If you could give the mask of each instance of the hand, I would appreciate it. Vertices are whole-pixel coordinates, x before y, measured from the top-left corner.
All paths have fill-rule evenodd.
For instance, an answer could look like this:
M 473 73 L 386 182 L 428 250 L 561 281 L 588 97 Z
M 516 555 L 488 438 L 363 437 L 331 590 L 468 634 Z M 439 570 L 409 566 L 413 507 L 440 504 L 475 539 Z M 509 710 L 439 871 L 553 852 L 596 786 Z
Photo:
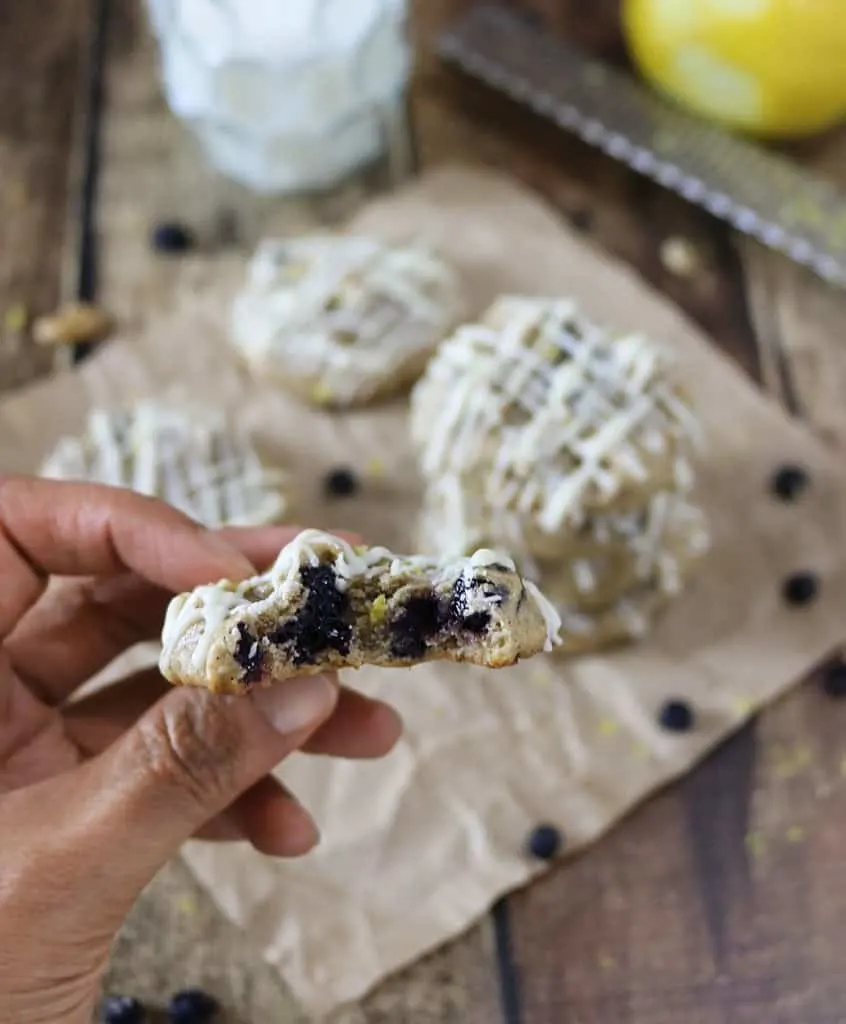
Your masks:
M 189 836 L 246 840 L 268 855 L 293 856 L 307 852 L 318 838 L 307 811 L 268 773 L 293 750 L 347 757 L 374 757 L 388 752 L 400 734 L 399 718 L 389 707 L 339 687 L 333 674 L 296 679 L 240 697 L 216 696 L 202 690 L 169 687 L 155 670 L 140 673 L 85 698 L 71 699 L 81 685 L 133 643 L 157 637 L 170 593 L 223 577 L 242 578 L 268 565 L 293 532 L 285 527 L 209 532 L 158 501 L 110 488 L 18 478 L 0 479 L 0 922 L 0 1019 L 17 1023 L 89 1021 L 112 939 L 140 890 Z

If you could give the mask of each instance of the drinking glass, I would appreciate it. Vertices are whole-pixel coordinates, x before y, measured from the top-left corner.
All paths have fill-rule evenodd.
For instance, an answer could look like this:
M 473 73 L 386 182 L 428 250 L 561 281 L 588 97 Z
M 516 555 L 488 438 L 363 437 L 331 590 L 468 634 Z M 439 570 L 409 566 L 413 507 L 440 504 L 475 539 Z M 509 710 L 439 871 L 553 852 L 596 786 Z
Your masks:
M 406 34 L 406 0 L 147 0 L 151 24 L 159 45 L 161 72 L 165 96 L 172 111 L 193 129 L 209 162 L 221 173 L 261 193 L 288 193 L 329 188 L 386 153 L 395 127 L 404 122 L 405 94 L 412 60 Z

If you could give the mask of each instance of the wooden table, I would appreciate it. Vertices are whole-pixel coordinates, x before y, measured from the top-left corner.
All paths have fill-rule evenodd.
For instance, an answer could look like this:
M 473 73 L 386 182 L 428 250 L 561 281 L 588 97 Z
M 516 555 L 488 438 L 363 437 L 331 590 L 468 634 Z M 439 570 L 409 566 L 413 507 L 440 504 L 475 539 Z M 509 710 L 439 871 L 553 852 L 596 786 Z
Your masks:
M 451 946 L 409 969 L 338 1020 L 391 1024 L 518 1024 L 841 1024 L 846 1018 L 846 975 L 841 964 L 846 937 L 846 888 L 841 884 L 846 840 L 846 760 L 829 700 L 813 679 L 734 738 L 684 781 L 649 802 L 590 852 L 498 906 L 488 920 Z M 378 174 L 318 201 L 260 202 L 202 169 L 184 131 L 165 113 L 157 92 L 153 49 L 135 5 L 126 0 L 6 0 L 0 8 L 0 383 L 9 389 L 50 370 L 51 355 L 33 345 L 20 321 L 74 295 L 94 295 L 129 324 L 185 283 L 181 273 L 163 269 L 147 246 L 152 222 L 176 213 L 196 226 L 202 244 L 215 244 L 222 216 L 235 217 L 241 242 L 248 245 L 262 229 L 337 221 L 379 183 Z M 503 166 L 541 192 L 574 225 L 626 261 L 691 315 L 774 397 L 835 445 L 846 441 L 846 348 L 840 337 L 846 301 L 785 261 L 740 238 L 675 198 L 441 68 L 430 52 L 436 34 L 470 0 L 415 0 L 414 27 L 420 54 L 413 99 L 419 162 L 425 167 L 453 157 Z M 108 984 L 113 988 L 152 996 L 192 981 L 207 985 L 223 997 L 236 1020 L 283 1024 L 301 1019 L 274 977 L 175 862 L 145 892 L 118 944 Z M 615 0 L 536 0 L 530 5 L 551 27 L 616 60 L 621 56 Z M 846 185 L 846 131 L 795 149 L 795 156 Z M 675 236 L 694 246 L 695 266 L 683 276 L 664 265 L 661 243 Z M 97 69 L 105 78 L 105 101 L 100 110 Z M 110 15 L 104 38 L 97 33 L 104 11 Z M 96 218 L 96 236 L 87 231 L 87 213 Z

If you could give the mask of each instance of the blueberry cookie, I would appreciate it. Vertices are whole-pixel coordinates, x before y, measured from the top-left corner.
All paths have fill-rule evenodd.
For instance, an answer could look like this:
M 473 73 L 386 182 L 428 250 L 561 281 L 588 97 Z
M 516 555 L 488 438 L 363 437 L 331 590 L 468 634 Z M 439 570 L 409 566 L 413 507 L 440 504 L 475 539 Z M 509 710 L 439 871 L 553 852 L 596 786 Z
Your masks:
M 284 548 L 270 571 L 238 583 L 221 581 L 179 596 L 170 603 L 162 633 L 161 672 L 171 683 L 204 687 L 216 692 L 243 693 L 254 685 L 332 669 L 370 665 L 398 668 L 441 658 L 499 669 L 558 644 L 559 617 L 536 586 L 520 577 L 508 556 L 482 549 L 469 557 L 439 561 L 425 556 L 401 556 L 381 547 L 354 548 L 338 537 L 316 530 L 306 530 Z
M 639 508 L 658 490 L 688 490 L 692 480 L 690 457 L 700 436 L 697 420 L 661 351 L 638 333 L 615 335 L 589 321 L 569 299 L 502 297 L 488 310 L 481 322 L 460 327 L 439 349 L 412 393 L 411 427 L 424 477 L 431 482 L 449 474 L 459 479 L 463 487 L 474 492 L 492 516 L 505 511 L 517 516 L 525 530 L 554 537 L 598 513 L 622 513 Z
M 544 589 L 559 607 L 591 612 L 608 607 L 622 595 L 643 584 L 655 582 L 671 594 L 709 547 L 709 533 L 703 512 L 684 496 L 665 491 L 655 494 L 639 512 L 589 517 L 565 540 L 559 537 L 559 547 L 549 556 L 537 559 L 527 546 L 517 518 L 505 516 L 495 523 L 481 519 L 479 504 L 453 481 L 428 490 L 420 519 L 418 538 L 419 547 L 446 555 L 461 555 L 480 547 L 490 547 L 507 541 L 522 572 L 535 581 L 550 578 L 555 582 Z
M 284 521 L 289 511 L 286 474 L 264 466 L 250 438 L 225 417 L 204 409 L 182 410 L 148 400 L 123 411 L 94 410 L 90 414 L 82 436 L 62 438 L 40 468 L 40 475 L 53 479 L 85 481 L 127 488 L 142 494 L 157 497 L 212 529 L 230 525 L 256 525 Z
M 592 611 L 582 611 L 560 606 L 562 625 L 562 642 L 555 650 L 555 655 L 572 656 L 593 653 L 634 641 L 642 640 L 649 632 L 660 614 L 672 600 L 673 595 L 653 585 L 642 584 L 621 595 L 614 602 L 603 608 Z M 555 580 L 551 579 L 550 584 L 554 587 Z
M 231 331 L 234 344 L 257 375 L 273 379 L 316 405 L 346 407 L 366 403 L 404 389 L 420 375 L 436 346 L 460 318 L 462 303 L 458 278 L 438 255 L 423 246 L 393 246 L 367 237 L 319 235 L 295 239 L 266 241 L 259 247 L 249 267 L 246 283 L 232 306 Z

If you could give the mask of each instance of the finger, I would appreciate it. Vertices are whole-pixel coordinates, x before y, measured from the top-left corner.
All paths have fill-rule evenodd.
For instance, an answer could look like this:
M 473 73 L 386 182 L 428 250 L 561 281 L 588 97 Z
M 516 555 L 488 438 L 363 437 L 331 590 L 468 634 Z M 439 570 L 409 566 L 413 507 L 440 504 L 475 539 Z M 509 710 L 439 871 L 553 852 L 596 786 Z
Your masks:
M 3 846 L 3 877 L 13 896 L 25 896 L 22 921 L 39 919 L 50 934 L 77 934 L 80 920 L 91 936 L 108 936 L 116 931 L 138 894 L 187 837 L 194 836 L 259 783 L 279 761 L 298 748 L 331 712 L 338 691 L 328 678 L 313 675 L 279 687 L 263 689 L 243 698 L 222 697 L 189 688 L 173 690 L 103 754 L 59 775 L 0 797 L 0 834 L 15 839 Z M 274 836 L 257 831 L 257 840 L 277 848 L 276 828 L 294 828 L 287 850 L 294 850 L 310 841 L 308 829 L 298 812 L 280 808 L 278 795 L 270 798 L 273 808 Z M 266 783 L 235 812 L 248 824 L 268 802 Z
M 199 832 L 305 742 L 334 709 L 338 689 L 329 678 L 317 675 L 254 691 L 246 697 L 226 697 L 191 688 L 176 688 L 146 712 L 133 727 L 102 754 L 36 788 L 41 795 L 30 799 L 27 826 L 12 822 L 39 852 L 43 872 L 55 862 L 56 872 L 75 876 L 81 888 L 90 887 L 92 865 L 97 874 L 96 896 L 88 910 L 89 926 L 95 930 L 115 928 L 142 887 L 186 839 Z
M 309 814 L 289 791 L 273 776 L 265 776 L 235 801 L 233 805 L 224 812 L 223 820 L 230 824 L 259 851 L 268 855 L 282 857 L 302 856 L 315 846 L 319 838 L 317 827 Z
M 55 581 L 35 606 L 23 618 L 7 639 L 6 646 L 17 672 L 44 701 L 51 704 L 60 702 L 125 650 L 137 643 L 158 638 L 167 604 L 173 594 L 135 575 L 125 573 L 116 576 Z M 258 570 L 264 570 L 273 562 L 281 549 L 300 531 L 298 527 L 228 528 L 219 534 Z M 209 581 L 196 579 L 192 585 Z M 350 534 L 345 539 L 356 542 Z
M 16 477 L 0 478 L 0 574 L 4 581 L 0 594 L 0 640 L 6 637 L 43 592 L 50 575 L 79 576 L 131 572 L 169 591 L 179 591 L 193 587 L 196 583 L 225 577 L 242 578 L 254 572 L 251 564 L 231 543 L 161 502 L 126 490 L 94 485 Z
M 198 831 L 198 838 L 231 840 L 246 839 L 263 852 L 279 856 L 297 856 L 314 846 L 318 836 L 317 829 L 307 812 L 279 781 L 267 775 L 249 789 L 219 816 Z M 149 671 L 107 688 L 67 707 L 65 711 L 65 734 L 86 756 L 95 756 L 117 741 L 155 702 L 171 691 L 172 687 L 155 671 Z
M 355 691 L 341 687 L 336 711 L 312 736 L 304 745 L 303 750 L 308 753 L 355 759 L 370 759 L 384 756 L 392 750 L 403 732 L 402 719 L 394 708 L 380 701 L 369 698 Z
M 64 711 L 66 732 L 87 756 L 97 755 L 119 739 L 154 703 L 173 689 L 154 668 L 140 673 L 66 706 Z M 304 747 L 307 752 L 352 758 L 372 758 L 386 755 L 395 744 L 402 730 L 402 723 L 397 713 L 389 706 L 342 687 L 333 714 L 312 735 Z

